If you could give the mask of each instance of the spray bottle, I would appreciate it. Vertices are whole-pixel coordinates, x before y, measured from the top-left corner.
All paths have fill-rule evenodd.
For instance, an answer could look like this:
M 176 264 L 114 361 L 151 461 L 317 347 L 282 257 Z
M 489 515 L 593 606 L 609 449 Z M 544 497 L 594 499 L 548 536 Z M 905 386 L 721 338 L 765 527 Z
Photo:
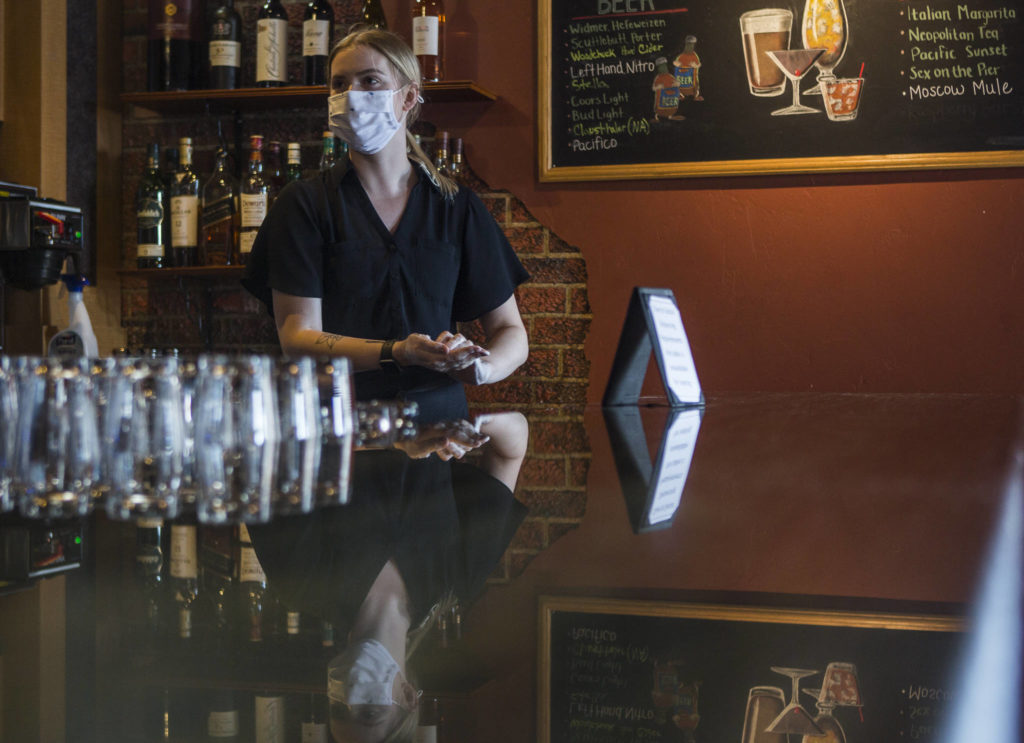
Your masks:
M 48 355 L 59 358 L 89 357 L 94 358 L 98 356 L 98 345 L 83 298 L 83 289 L 89 282 L 84 276 L 73 274 L 63 274 L 61 278 L 65 283 L 67 289 L 69 302 L 69 327 L 53 336 L 48 344 Z

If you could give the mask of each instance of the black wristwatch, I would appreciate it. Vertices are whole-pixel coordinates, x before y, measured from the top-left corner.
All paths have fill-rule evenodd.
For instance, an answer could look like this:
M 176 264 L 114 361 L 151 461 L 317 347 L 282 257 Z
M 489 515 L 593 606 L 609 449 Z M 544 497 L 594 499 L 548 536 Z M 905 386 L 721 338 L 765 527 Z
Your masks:
M 380 367 L 385 370 L 396 372 L 400 371 L 401 366 L 393 356 L 393 347 L 397 340 L 386 340 L 381 347 L 379 362 Z

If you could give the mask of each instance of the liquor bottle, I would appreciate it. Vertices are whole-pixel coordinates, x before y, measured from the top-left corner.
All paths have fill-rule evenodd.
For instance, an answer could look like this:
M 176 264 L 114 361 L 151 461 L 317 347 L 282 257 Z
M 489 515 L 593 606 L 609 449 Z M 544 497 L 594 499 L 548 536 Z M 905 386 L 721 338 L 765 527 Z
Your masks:
M 443 0 L 412 0 L 412 30 L 413 50 L 420 64 L 421 78 L 425 81 L 439 81 L 444 79 L 445 29 L 446 21 Z
M 195 86 L 200 70 L 195 69 L 195 63 L 199 61 L 202 16 L 199 0 L 148 0 L 148 29 L 147 52 L 148 75 L 147 86 L 150 91 L 186 90 Z
M 449 152 L 449 132 L 442 130 L 437 133 L 435 141 L 434 164 L 439 173 L 443 173 L 447 172 Z
M 689 96 L 696 101 L 704 100 L 700 93 L 699 72 L 701 65 L 700 59 L 695 51 L 696 37 L 692 35 L 687 35 L 684 42 L 684 49 L 674 60 L 674 72 L 677 82 L 680 101 Z
M 172 190 L 171 199 L 171 265 L 180 267 L 196 265 L 198 260 L 198 238 L 200 182 L 192 166 L 193 153 L 192 138 L 184 137 L 179 140 L 179 178 Z
M 268 210 L 268 186 L 263 176 L 262 155 L 263 136 L 254 134 L 250 139 L 250 156 L 247 174 L 243 178 L 240 189 L 240 227 L 238 253 L 238 263 L 245 264 L 252 250 L 253 243 Z
M 330 169 L 334 164 L 336 160 L 335 153 L 335 142 L 333 134 L 330 130 L 323 132 L 322 151 L 319 168 L 322 171 Z
M 361 11 L 360 16 L 362 23 L 368 26 L 383 30 L 387 30 L 387 23 L 385 14 L 380 0 L 364 0 Z
M 261 642 L 265 639 L 267 614 L 267 580 L 254 549 L 246 526 L 242 523 L 238 528 L 238 553 L 237 564 L 239 589 L 245 606 L 246 628 L 246 636 L 250 642 Z
M 285 743 L 286 721 L 285 700 L 283 696 L 269 691 L 261 691 L 254 696 L 255 743 Z
M 303 84 L 309 86 L 327 84 L 327 60 L 333 40 L 334 26 L 334 9 L 328 0 L 309 0 L 305 10 L 302 28 Z
M 192 639 L 193 633 L 193 622 L 199 596 L 197 537 L 196 526 L 177 524 L 171 527 L 171 557 L 170 562 L 171 586 L 178 611 L 178 637 L 184 640 Z
M 234 258 L 238 220 L 236 205 L 237 190 L 233 178 L 227 169 L 227 152 L 222 148 L 218 148 L 215 158 L 215 170 L 203 186 L 202 193 L 200 256 L 200 265 L 232 265 Z
M 136 574 L 140 584 L 141 612 L 148 639 L 156 639 L 162 637 L 162 624 L 164 620 L 164 525 L 161 519 L 140 519 L 136 524 Z
M 301 180 L 302 176 L 301 161 L 301 145 L 297 142 L 289 142 L 287 145 L 287 161 L 286 182 Z
M 281 164 L 281 143 L 277 141 L 270 141 L 266 143 L 266 153 L 264 159 L 264 177 L 268 185 L 268 206 L 273 203 L 285 183 L 285 176 Z
M 316 694 L 311 693 L 304 701 L 300 729 L 301 743 L 328 743 L 329 739 L 325 713 L 326 699 Z
M 234 0 L 221 0 L 214 12 L 209 32 L 208 50 L 209 76 L 209 86 L 214 89 L 236 89 L 240 78 L 241 56 L 241 17 L 234 7 Z
M 235 743 L 241 740 L 240 728 L 239 711 L 235 698 L 231 691 L 226 689 L 218 689 L 213 694 L 209 706 L 206 723 L 206 740 L 210 743 Z
M 461 138 L 454 138 L 452 145 L 451 156 L 448 168 L 448 175 L 458 183 L 461 183 L 464 175 L 463 164 L 463 142 Z
M 287 81 L 287 34 L 288 16 L 280 0 L 265 0 L 258 13 L 257 26 L 256 81 L 257 87 L 275 87 L 284 85 Z
M 137 268 L 163 268 L 166 248 L 165 193 L 165 184 L 158 169 L 159 157 L 159 145 L 154 143 L 147 146 L 147 165 L 144 171 L 137 190 L 136 205 L 137 231 Z
M 164 266 L 172 266 L 171 257 L 171 197 L 176 186 L 181 177 L 179 166 L 179 150 L 177 146 L 168 146 L 163 149 L 163 162 L 161 166 L 160 174 L 164 182 L 165 245 Z
M 207 598 L 205 602 L 210 612 L 209 619 L 208 648 L 216 655 L 228 655 L 235 650 L 237 595 L 234 583 L 235 572 L 233 534 L 233 528 L 205 526 L 201 529 L 199 539 L 199 555 L 202 583 L 201 590 Z

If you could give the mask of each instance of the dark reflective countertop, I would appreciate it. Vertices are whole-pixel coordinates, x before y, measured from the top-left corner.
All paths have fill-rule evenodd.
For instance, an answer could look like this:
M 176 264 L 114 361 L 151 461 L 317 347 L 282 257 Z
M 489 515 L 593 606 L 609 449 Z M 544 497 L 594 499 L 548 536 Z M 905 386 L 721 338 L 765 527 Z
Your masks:
M 163 572 L 157 584 L 143 576 L 152 532 L 96 513 L 86 527 L 85 567 L 39 585 L 67 582 L 59 597 L 45 596 L 26 610 L 32 590 L 2 597 L 5 680 L 41 652 L 18 646 L 18 630 L 6 618 L 66 610 L 66 659 L 60 675 L 48 676 L 45 662 L 27 678 L 24 694 L 43 694 L 46 682 L 63 684 L 69 740 L 207 740 L 230 709 L 238 710 L 239 740 L 299 741 L 310 709 L 326 715 L 327 666 L 352 640 L 372 667 L 367 637 L 389 649 L 420 696 L 420 723 L 442 721 L 430 731 L 442 741 L 681 740 L 785 741 L 785 734 L 755 731 L 753 693 L 725 702 L 714 695 L 722 669 L 659 654 L 659 638 L 698 627 L 645 623 L 669 606 L 666 622 L 685 622 L 671 607 L 724 607 L 747 623 L 754 608 L 776 611 L 803 632 L 796 610 L 830 618 L 866 615 L 927 618 L 955 638 L 973 615 L 1006 510 L 1021 443 L 1022 401 L 1018 397 L 977 395 L 737 394 L 709 398 L 704 409 L 533 407 L 506 417 L 484 445 L 437 453 L 435 443 L 355 453 L 350 504 L 248 529 L 267 583 L 263 591 L 240 547 L 237 527 L 197 528 L 198 576 L 188 639 L 182 637 L 167 523 L 163 530 Z M 575 623 L 568 632 L 652 638 L 636 658 L 623 645 L 624 664 L 600 664 L 605 692 L 598 694 L 564 665 L 560 636 L 544 607 L 549 596 L 569 614 L 596 601 L 597 613 L 619 617 L 604 624 Z M 892 723 L 890 739 L 935 740 L 950 721 L 966 675 L 944 666 L 920 684 L 950 702 L 927 707 L 941 724 Z M 830 708 L 822 675 L 802 682 L 844 724 L 847 743 L 863 740 L 884 707 L 876 678 L 862 668 L 857 711 Z M 355 741 L 391 725 L 366 712 L 374 684 L 360 684 L 347 663 L 329 696 L 352 703 L 336 731 Z M 790 702 L 790 677 L 765 665 L 755 683 L 782 690 L 782 702 Z M 726 624 L 701 642 L 732 642 Z M 960 664 L 970 644 L 966 638 L 951 651 Z M 821 726 L 802 740 L 831 740 Z M 815 700 L 802 690 L 804 708 L 813 718 Z M 850 658 L 821 655 L 815 667 Z M 406 701 L 400 684 L 388 685 L 398 702 Z M 903 716 L 917 707 L 889 704 Z M 1020 533 L 1008 536 L 1020 556 Z M 283 738 L 265 737 L 280 723 Z M 657 692 L 670 676 L 671 694 Z

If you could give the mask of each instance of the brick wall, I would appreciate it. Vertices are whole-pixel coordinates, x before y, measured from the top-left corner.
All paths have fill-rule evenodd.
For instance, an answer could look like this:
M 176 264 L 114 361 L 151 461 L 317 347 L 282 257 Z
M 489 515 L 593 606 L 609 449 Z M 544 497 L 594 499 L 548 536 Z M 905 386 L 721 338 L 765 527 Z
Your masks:
M 504 231 L 532 278 L 516 294 L 530 338 L 530 358 L 508 381 L 469 391 L 472 409 L 520 409 L 531 419 L 530 455 L 521 476 L 517 496 L 532 508 L 495 579 L 508 580 L 522 570 L 532 557 L 576 524 L 583 516 L 589 449 L 582 423 L 589 367 L 582 347 L 591 322 L 586 267 L 580 252 L 537 221 L 513 193 L 493 190 L 472 172 L 472 150 L 467 152 L 466 185 L 476 191 Z M 125 276 L 122 285 L 122 319 L 130 348 L 177 348 L 185 354 L 209 350 L 278 353 L 275 327 L 260 304 L 231 279 L 168 278 L 154 281 Z M 134 194 L 143 168 L 147 142 L 176 147 L 179 136 L 193 137 L 194 165 L 202 180 L 212 171 L 214 153 L 220 139 L 230 144 L 257 132 L 269 140 L 302 142 L 302 162 L 310 174 L 318 161 L 326 112 L 304 108 L 254 112 L 237 119 L 232 111 L 211 109 L 205 112 L 153 116 L 142 110 L 126 116 L 123 125 L 122 195 L 123 267 L 135 266 Z M 124 1 L 123 90 L 132 92 L 146 89 L 146 1 Z M 253 32 L 259 1 L 235 0 L 243 21 L 243 86 L 253 83 Z M 355 20 L 361 3 L 334 0 L 339 28 Z M 303 3 L 285 2 L 291 19 L 290 41 L 297 45 Z M 301 79 L 300 58 L 297 47 L 290 50 L 290 80 Z M 436 127 L 425 120 L 416 125 L 428 145 Z

